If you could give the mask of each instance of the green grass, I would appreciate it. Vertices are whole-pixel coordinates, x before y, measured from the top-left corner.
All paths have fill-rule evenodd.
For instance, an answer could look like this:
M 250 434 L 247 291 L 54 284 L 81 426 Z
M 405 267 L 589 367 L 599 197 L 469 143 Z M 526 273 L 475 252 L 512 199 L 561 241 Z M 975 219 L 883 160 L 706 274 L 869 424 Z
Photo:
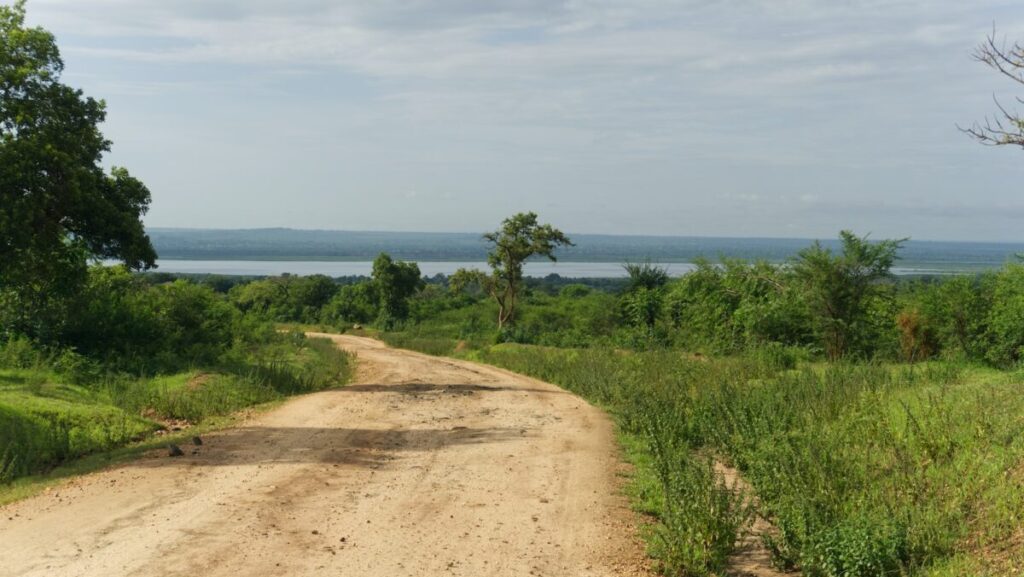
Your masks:
M 74 457 L 111 449 L 139 439 L 159 428 L 158 423 L 127 413 L 118 407 L 111 405 L 102 395 L 79 386 L 52 383 L 53 375 L 38 371 L 20 370 L 16 371 L 0 371 L 0 483 L 31 473 L 47 469 Z
M 232 426 L 237 422 L 239 413 L 212 417 L 199 424 L 182 431 L 169 433 L 159 436 L 148 436 L 139 441 L 71 459 L 44 471 L 19 477 L 0 485 L 0 506 L 35 495 L 49 487 L 59 484 L 69 478 L 103 469 L 112 465 L 137 458 L 145 452 L 157 449 L 164 449 L 168 443 L 184 443 L 192 436 Z M 279 401 L 253 407 L 254 410 L 264 410 L 276 406 Z
M 143 441 L 171 420 L 181 424 L 205 426 L 240 409 L 276 401 L 292 395 L 320 390 L 346 383 L 351 373 L 351 357 L 326 340 L 291 337 L 246 353 L 244 358 L 214 368 L 149 378 L 109 375 L 87 386 L 68 384 L 64 376 L 43 366 L 27 369 L 0 370 L 0 485 L 28 476 L 44 474 L 75 459 L 107 452 Z
M 669 575 L 719 575 L 735 541 L 736 530 L 748 514 L 739 496 L 725 490 L 702 455 L 715 455 L 739 468 L 756 492 L 761 513 L 774 522 L 780 533 L 767 542 L 779 566 L 800 569 L 806 576 L 949 575 L 1005 575 L 1024 561 L 1024 416 L 1023 374 L 940 362 L 916 365 L 860 364 L 830 365 L 801 362 L 784 350 L 768 349 L 741 357 L 696 360 L 678 351 L 625 352 L 597 349 L 562 349 L 500 344 L 463 354 L 469 357 L 556 383 L 609 410 L 617 419 L 627 454 L 637 469 L 630 491 L 637 508 L 657 520 L 647 534 L 651 551 Z M 434 345 L 418 348 L 429 352 L 446 349 Z

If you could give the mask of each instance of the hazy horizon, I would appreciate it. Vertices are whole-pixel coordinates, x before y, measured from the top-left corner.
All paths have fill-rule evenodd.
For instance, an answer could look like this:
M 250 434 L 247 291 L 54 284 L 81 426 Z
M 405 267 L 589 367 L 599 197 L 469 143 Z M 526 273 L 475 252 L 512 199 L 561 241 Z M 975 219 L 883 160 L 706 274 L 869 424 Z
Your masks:
M 1019 149 L 982 147 L 957 130 L 996 112 L 993 95 L 1012 105 L 1021 87 L 972 59 L 971 51 L 993 31 L 1010 42 L 1024 39 L 1024 6 L 1009 1 L 749 0 L 700 1 L 616 0 L 486 2 L 465 0 L 353 3 L 306 0 L 284 4 L 263 0 L 29 0 L 28 21 L 54 31 L 66 63 L 65 82 L 109 103 L 105 135 L 114 143 L 106 163 L 127 167 L 151 188 L 154 203 L 144 222 L 153 227 L 477 232 L 493 229 L 511 213 L 530 210 L 564 230 L 600 234 L 764 238 L 833 238 L 841 228 L 880 238 L 1005 242 L 1020 240 L 1024 201 L 1015 185 L 1024 178 L 1024 154 Z
M 225 231 L 230 232 L 283 230 L 301 232 L 355 233 L 377 234 L 481 235 L 489 231 L 479 230 L 392 230 L 368 229 L 310 228 L 279 226 L 235 227 L 146 226 L 147 231 Z M 612 233 L 581 230 L 566 230 L 566 235 L 581 235 L 593 237 L 626 237 L 720 239 L 793 241 L 835 241 L 839 235 L 838 229 L 832 236 L 813 237 L 807 236 L 759 235 L 671 234 L 635 233 Z M 902 236 L 910 241 L 932 243 L 1003 244 L 1009 245 L 1024 244 L 1024 233 L 1020 239 L 1001 239 L 917 238 Z M 865 231 L 852 231 L 861 236 L 866 236 L 871 240 L 882 240 L 888 238 Z
M 152 232 L 153 243 L 160 257 L 161 269 L 186 272 L 204 271 L 225 274 L 250 274 L 255 269 L 267 274 L 281 273 L 346 275 L 359 268 L 358 262 L 367 270 L 372 260 L 384 251 L 397 259 L 422 263 L 449 263 L 422 269 L 450 273 L 467 263 L 483 268 L 490 247 L 478 233 L 397 232 L 379 231 L 304 231 L 283 228 L 226 230 L 222 229 L 176 229 L 154 228 Z M 682 236 L 598 235 L 571 233 L 575 245 L 555 250 L 558 263 L 566 266 L 552 268 L 549 272 L 590 275 L 615 271 L 625 262 L 694 263 L 704 259 L 716 262 L 724 258 L 781 263 L 790 261 L 815 241 L 808 239 L 786 239 Z M 896 269 L 910 273 L 974 272 L 999 268 L 1024 253 L 1024 243 L 989 243 L 910 240 L 898 250 Z M 840 240 L 820 239 L 823 246 L 831 250 L 842 250 Z M 538 257 L 533 273 L 543 273 L 546 260 Z

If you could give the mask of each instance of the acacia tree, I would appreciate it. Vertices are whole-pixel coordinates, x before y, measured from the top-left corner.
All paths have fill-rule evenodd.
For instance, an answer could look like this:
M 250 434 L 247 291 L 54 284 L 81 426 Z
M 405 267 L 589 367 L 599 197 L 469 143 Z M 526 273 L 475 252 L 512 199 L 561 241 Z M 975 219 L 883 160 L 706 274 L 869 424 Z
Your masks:
M 412 262 L 395 261 L 386 253 L 380 253 L 373 262 L 372 281 L 379 303 L 378 324 L 385 330 L 391 330 L 396 323 L 407 319 L 409 315 L 408 299 L 419 290 L 423 288 L 424 284 L 418 265 Z
M 814 327 L 821 341 L 828 359 L 832 361 L 838 360 L 846 354 L 866 321 L 869 302 L 880 291 L 880 282 L 891 277 L 890 270 L 899 250 L 906 239 L 869 242 L 867 237 L 859 237 L 849 231 L 841 231 L 840 236 L 842 251 L 838 256 L 818 242 L 800 252 L 792 266 L 792 274 L 802 289 L 813 320 Z
M 554 251 L 560 246 L 574 246 L 564 233 L 548 224 L 538 224 L 538 214 L 530 212 L 517 214 L 504 220 L 499 230 L 482 236 L 491 246 L 487 261 L 492 270 L 490 274 L 474 269 L 460 269 L 449 279 L 453 290 L 460 291 L 470 285 L 477 285 L 496 301 L 499 308 L 497 323 L 499 331 L 515 323 L 519 295 L 523 285 L 523 265 L 531 257 L 542 256 L 556 262 Z
M 1024 119 L 1018 113 L 1009 110 L 996 98 L 997 114 L 981 123 L 976 123 L 972 127 L 962 130 L 983 144 L 992 145 L 1014 145 L 1024 147 Z M 1024 84 L 1024 46 L 1017 42 L 1011 46 L 999 42 L 994 32 L 974 52 L 975 59 L 987 65 L 1017 83 Z M 1018 103 L 1024 103 L 1024 99 L 1017 97 Z
M 107 173 L 101 166 L 102 155 L 111 148 L 97 126 L 105 120 L 105 104 L 59 82 L 64 67 L 53 35 L 43 28 L 26 28 L 24 0 L 0 8 L 0 314 L 0 333 L 21 332 L 43 338 L 53 337 L 62 314 L 54 312 L 54 304 L 75 293 L 84 284 L 86 264 L 91 257 L 116 259 L 135 269 L 153 267 L 156 255 L 140 219 L 149 207 L 151 193 L 122 167 Z

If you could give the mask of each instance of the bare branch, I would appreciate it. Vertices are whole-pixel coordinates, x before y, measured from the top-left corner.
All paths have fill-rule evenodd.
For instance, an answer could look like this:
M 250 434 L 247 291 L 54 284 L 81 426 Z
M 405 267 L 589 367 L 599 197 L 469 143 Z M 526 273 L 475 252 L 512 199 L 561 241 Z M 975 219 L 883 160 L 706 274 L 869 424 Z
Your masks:
M 1018 83 L 1024 84 L 1024 46 L 1018 43 L 1008 48 L 1004 40 L 1001 45 L 997 43 L 995 29 L 992 33 L 974 52 L 975 59 L 995 69 L 1004 75 Z
M 993 94 L 993 99 L 1000 114 L 985 119 L 984 123 L 976 123 L 969 128 L 957 127 L 962 131 L 982 144 L 992 146 L 1014 145 L 1024 147 L 1024 119 L 1015 111 L 1009 111 Z M 974 58 L 994 69 L 1005 76 L 1020 84 L 1024 84 L 1024 45 L 1016 43 L 1008 47 L 1005 41 L 998 41 L 994 27 L 992 32 L 974 52 Z M 1017 102 L 1024 103 L 1021 97 L 1016 97 Z

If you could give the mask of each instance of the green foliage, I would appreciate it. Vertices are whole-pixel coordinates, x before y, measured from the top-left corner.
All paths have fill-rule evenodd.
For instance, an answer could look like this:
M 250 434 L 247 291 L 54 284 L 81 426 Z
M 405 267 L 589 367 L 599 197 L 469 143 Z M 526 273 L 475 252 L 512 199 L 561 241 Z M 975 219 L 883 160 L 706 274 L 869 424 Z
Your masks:
M 467 271 L 448 280 L 454 291 L 446 291 L 444 278 L 413 290 L 407 288 L 423 279 L 408 265 L 406 300 L 396 300 L 388 310 L 382 296 L 397 278 L 338 286 L 324 277 L 281 277 L 234 285 L 230 298 L 242 312 L 270 320 L 329 324 L 339 328 L 375 322 L 381 328 L 394 330 L 398 325 L 418 339 L 441 339 L 447 342 L 436 350 L 449 350 L 460 340 L 576 347 L 611 346 L 642 351 L 670 346 L 713 354 L 733 354 L 778 349 L 804 359 L 828 353 L 828 342 L 843 342 L 843 350 L 857 358 L 918 361 L 933 358 L 964 359 L 1007 366 L 1017 362 L 1020 343 L 1014 340 L 1024 329 L 1024 316 L 1013 314 L 1015 268 L 973 277 L 961 276 L 915 281 L 891 279 L 886 273 L 894 243 L 870 243 L 851 235 L 842 255 L 811 248 L 819 268 L 797 262 L 790 266 L 728 259 L 718 264 L 699 260 L 695 271 L 669 281 L 657 271 L 635 266 L 634 279 L 617 284 L 624 289 L 618 298 L 591 287 L 537 279 L 524 279 L 516 302 L 530 305 L 518 311 L 515 324 L 495 332 L 491 320 L 501 315 L 501 305 L 482 291 L 473 292 L 465 283 L 483 273 Z M 831 306 L 829 298 L 841 303 L 843 313 L 833 320 L 818 314 Z M 855 276 L 859 289 L 829 291 Z M 996 287 L 1004 297 L 994 309 Z M 834 285 L 815 285 L 823 277 Z M 326 304 L 321 304 L 332 290 L 337 290 Z M 862 263 L 879 256 L 872 267 Z
M 993 363 L 1004 366 L 1019 362 L 1024 352 L 1024 265 L 1013 264 L 1007 266 L 995 279 L 992 289 L 991 306 L 987 319 L 990 344 L 986 352 L 986 358 Z
M 641 286 L 629 291 L 621 297 L 621 305 L 623 316 L 631 325 L 645 329 L 649 334 L 653 334 L 657 322 L 663 309 L 664 293 L 663 288 L 649 288 Z
M 477 270 L 460 269 L 449 280 L 454 290 L 458 291 L 475 284 L 492 297 L 498 305 L 497 326 L 499 332 L 516 321 L 517 304 L 524 283 L 523 266 L 530 257 L 539 256 L 555 261 L 554 251 L 561 246 L 572 246 L 572 242 L 564 233 L 548 224 L 539 224 L 537 214 L 531 212 L 517 214 L 504 220 L 500 230 L 483 235 L 484 240 L 492 245 L 487 261 L 493 272 L 489 275 Z
M 628 283 L 626 292 L 630 292 L 640 289 L 647 289 L 649 290 L 658 289 L 665 286 L 669 280 L 667 269 L 652 264 L 648 261 L 638 263 L 626 263 L 622 266 L 628 277 Z
M 830 577 L 869 577 L 889 575 L 901 575 L 910 557 L 907 540 L 907 528 L 899 522 L 883 516 L 867 516 L 855 514 L 832 527 L 823 529 L 809 548 L 808 556 L 809 575 L 820 575 Z
M 468 307 L 472 307 L 478 303 L 478 299 L 465 294 L 457 294 L 450 291 L 444 285 L 431 283 L 425 286 L 411 297 L 409 301 L 410 313 L 410 319 L 415 323 L 428 322 L 449 311 Z
M 209 371 L 192 371 L 141 378 L 122 373 L 105 372 L 90 379 L 85 386 L 71 384 L 85 359 L 67 351 L 50 356 L 19 339 L 0 346 L 0 483 L 46 471 L 69 460 L 89 454 L 109 450 L 137 441 L 165 426 L 160 423 L 172 419 L 198 423 L 252 405 L 342 384 L 350 378 L 351 358 L 328 341 L 276 334 L 269 340 L 242 356 Z
M 0 367 L 15 369 L 29 369 L 42 367 L 46 365 L 48 361 L 47 355 L 34 345 L 31 340 L 23 336 L 17 336 L 5 342 L 0 342 Z
M 277 322 L 315 323 L 321 321 L 321 312 L 339 291 L 339 286 L 329 277 L 322 275 L 300 276 L 285 275 L 251 282 L 235 286 L 230 289 L 230 296 L 235 305 L 243 312 L 255 314 L 263 318 Z
M 672 353 L 661 351 L 631 355 L 600 349 L 578 350 L 543 349 L 516 345 L 503 345 L 475 352 L 478 359 L 561 385 L 591 401 L 609 408 L 616 417 L 627 440 L 634 439 L 641 449 L 629 451 L 637 462 L 638 480 L 630 491 L 641 499 L 640 506 L 659 521 L 651 533 L 651 551 L 668 574 L 707 575 L 720 572 L 749 513 L 742 494 L 727 486 L 706 460 L 696 456 L 683 432 L 687 423 L 681 410 L 685 408 L 677 383 L 671 381 L 699 369 L 700 365 Z
M 870 350 L 869 339 L 862 338 L 870 332 L 868 312 L 872 299 L 885 298 L 880 282 L 890 278 L 890 270 L 903 240 L 887 240 L 873 243 L 848 231 L 841 231 L 842 254 L 836 255 L 818 243 L 800 252 L 792 266 L 793 276 L 804 292 L 804 297 L 812 315 L 815 330 L 829 359 L 835 361 L 852 351 Z
M 357 284 L 343 286 L 327 305 L 323 309 L 320 316 L 321 321 L 340 326 L 346 323 L 368 323 L 376 318 L 379 305 L 379 295 L 370 282 L 362 282 Z
M 935 333 L 941 348 L 950 356 L 979 360 L 984 359 L 988 341 L 987 332 L 988 313 L 992 306 L 993 289 L 999 273 L 988 273 L 977 277 L 967 276 L 956 276 L 925 285 L 911 285 L 911 300 L 916 300 L 926 322 Z
M 501 305 L 481 292 L 445 290 L 444 279 L 425 284 L 413 268 L 390 262 L 409 280 L 388 309 L 383 296 L 398 277 L 339 286 L 325 277 L 280 277 L 234 285 L 230 299 L 245 315 L 277 321 L 322 323 L 340 328 L 374 322 L 386 331 L 398 328 L 423 339 L 440 338 L 448 342 L 437 350 L 448 350 L 461 340 L 575 347 L 608 346 L 637 350 L 673 347 L 713 354 L 758 353 L 776 346 L 803 359 L 828 354 L 826 337 L 844 343 L 844 350 L 857 358 L 920 361 L 934 358 L 961 359 L 1009 366 L 1017 362 L 1024 332 L 1024 315 L 1015 314 L 1018 269 L 1011 266 L 1002 271 L 976 276 L 941 277 L 925 281 L 889 279 L 884 265 L 869 273 L 845 262 L 869 257 L 856 256 L 863 247 L 849 251 L 855 256 L 817 255 L 842 278 L 856 268 L 861 290 L 829 296 L 845 303 L 844 320 L 824 319 L 819 315 L 827 287 L 817 287 L 790 266 L 729 260 L 716 264 L 701 260 L 694 271 L 674 280 L 623 282 L 620 297 L 586 286 L 534 279 L 523 284 L 517 302 L 528 305 L 520 310 L 515 324 L 494 332 L 492 319 L 501 315 Z M 129 324 L 107 307 L 106 312 L 89 315 L 86 325 L 99 327 L 95 333 L 131 326 L 137 336 L 124 341 L 160 343 L 161 338 L 149 335 L 164 330 L 147 315 L 136 315 Z M 465 273 L 448 284 L 465 290 Z M 94 298 L 83 310 L 101 306 L 104 298 Z M 828 328 L 843 327 L 838 338 Z M 634 276 L 643 278 L 642 266 Z M 852 236 L 854 244 L 865 242 Z
M 223 297 L 207 287 L 180 280 L 168 284 L 152 285 L 121 267 L 96 266 L 89 270 L 84 286 L 68 303 L 75 312 L 67 317 L 58 339 L 42 348 L 26 337 L 12 337 L 2 349 L 9 355 L 30 353 L 44 356 L 40 362 L 56 363 L 68 368 L 67 374 L 76 376 L 74 382 L 84 382 L 98 377 L 105 369 L 147 374 L 185 369 L 192 366 L 217 364 L 237 350 L 267 341 L 274 331 L 270 325 L 242 315 Z M 7 360 L 6 366 L 25 366 L 25 362 Z
M 401 334 L 418 339 L 439 339 L 447 342 L 443 347 L 450 350 L 460 340 L 476 343 L 514 342 L 558 346 L 586 347 L 598 342 L 611 343 L 623 329 L 615 295 L 593 290 L 582 296 L 549 295 L 544 292 L 530 292 L 522 299 L 527 306 L 522 308 L 516 325 L 499 332 L 495 331 L 493 320 L 497 313 L 497 305 L 493 301 L 475 299 L 464 294 L 456 295 L 429 288 L 411 300 L 414 322 L 403 327 Z M 392 333 L 386 333 L 383 338 L 390 341 Z
M 592 288 L 586 285 L 580 284 L 570 284 L 559 289 L 559 296 L 566 298 L 580 298 L 585 297 L 593 292 Z
M 679 345 L 689 349 L 729 353 L 757 347 L 764 343 L 774 342 L 790 346 L 806 346 L 810 344 L 810 321 L 801 293 L 792 287 L 785 270 L 767 263 L 747 263 L 737 260 L 725 260 L 718 267 L 707 261 L 697 261 L 697 268 L 670 286 L 666 305 L 676 331 L 672 339 Z
M 154 423 L 130 415 L 104 402 L 88 391 L 70 386 L 57 386 L 44 384 L 34 387 L 24 385 L 22 379 L 32 374 L 24 372 L 0 371 L 0 474 L 8 481 L 20 476 L 45 470 L 71 458 L 123 445 L 157 429 Z
M 663 569 L 669 574 L 688 574 L 721 573 L 741 531 L 748 521 L 752 511 L 745 503 L 745 495 L 729 485 L 715 472 L 712 460 L 694 457 L 684 439 L 675 429 L 677 425 L 666 420 L 675 418 L 670 411 L 650 405 L 641 417 L 647 429 L 647 437 L 661 489 L 663 501 L 657 511 L 659 523 L 654 530 L 652 554 L 662 562 Z
M 25 27 L 24 1 L 0 8 L 0 338 L 21 333 L 53 343 L 69 310 L 67 302 L 84 281 L 86 261 L 91 257 L 120 259 L 132 268 L 149 268 L 157 258 L 140 220 L 151 202 L 148 189 L 121 167 L 106 173 L 100 162 L 110 146 L 97 127 L 105 119 L 105 103 L 83 96 L 82 92 L 59 82 L 64 67 L 53 35 L 43 29 Z
M 630 296 L 643 305 L 656 287 L 637 281 L 620 296 L 578 289 L 524 292 L 524 308 L 514 327 L 495 336 L 487 321 L 497 313 L 497 304 L 468 296 L 424 295 L 416 324 L 382 335 L 390 343 L 438 354 L 467 355 L 561 385 L 613 411 L 638 470 L 631 492 L 641 509 L 659 519 L 650 536 L 651 550 L 668 573 L 695 575 L 720 574 L 749 511 L 746 500 L 726 486 L 706 460 L 711 454 L 739 468 L 756 493 L 758 509 L 778 530 L 764 537 L 778 564 L 812 577 L 945 574 L 971 560 L 972 574 L 993 574 L 985 551 L 1017 534 L 1024 503 L 1019 490 L 1024 452 L 1020 377 L 933 359 L 983 361 L 1002 366 L 1017 366 L 1024 344 L 1024 266 L 978 276 L 895 282 L 887 275 L 900 241 L 873 243 L 844 232 L 844 250 L 839 256 L 814 246 L 790 267 L 728 260 L 718 265 L 702 262 L 694 272 L 664 285 L 664 304 L 628 308 Z M 685 354 L 668 346 L 734 355 L 710 358 Z M 909 365 L 881 365 L 884 359 L 914 361 Z M 835 362 L 825 365 L 811 364 L 823 354 Z M 851 356 L 876 362 L 851 364 Z M 648 338 L 651 324 L 659 338 Z
M 649 465 L 651 476 L 631 491 L 642 499 L 641 506 L 661 521 L 652 538 L 652 550 L 674 574 L 706 575 L 718 572 L 729 551 L 730 537 L 747 514 L 735 494 L 723 491 L 721 479 L 711 474 L 698 454 L 719 454 L 739 467 L 756 491 L 761 514 L 773 521 L 779 532 L 767 540 L 780 565 L 799 568 L 805 576 L 922 575 L 968 549 L 977 557 L 986 546 L 1004 541 L 1018 531 L 1024 500 L 1020 494 L 1024 398 L 1019 393 L 1018 376 L 990 372 L 967 373 L 958 365 L 926 363 L 911 367 L 876 365 L 802 365 L 780 344 L 751 356 L 696 361 L 669 350 L 626 354 L 601 349 L 569 350 L 503 345 L 474 352 L 473 357 L 558 384 L 612 410 L 625 434 L 647 439 L 640 475 Z
M 662 313 L 665 294 L 664 288 L 669 279 L 667 270 L 646 262 L 642 263 L 627 263 L 623 266 L 629 277 L 627 288 L 621 298 L 621 306 L 624 318 L 633 326 L 643 328 L 649 335 L 653 336 L 656 324 Z
M 387 253 L 382 253 L 373 261 L 372 278 L 373 287 L 378 296 L 379 310 L 377 322 L 378 326 L 384 330 L 391 330 L 398 323 L 405 321 L 409 316 L 409 299 L 425 285 L 417 264 L 403 261 L 394 261 Z
M 676 341 L 693 350 L 707 349 L 717 351 L 736 350 L 742 346 L 742 338 L 737 329 L 733 327 L 732 318 L 740 303 L 735 292 L 726 289 L 726 272 L 707 261 L 701 260 L 696 263 L 696 269 L 675 282 L 670 290 L 668 305 L 673 327 L 678 331 Z
M 76 313 L 69 317 L 61 339 L 61 344 L 115 369 L 147 373 L 170 370 L 180 370 L 191 366 L 217 363 L 236 343 L 255 341 L 266 338 L 264 330 L 249 323 L 222 297 L 207 287 L 180 280 L 167 284 L 151 286 L 121 267 L 97 267 L 90 269 L 86 285 L 73 301 Z

